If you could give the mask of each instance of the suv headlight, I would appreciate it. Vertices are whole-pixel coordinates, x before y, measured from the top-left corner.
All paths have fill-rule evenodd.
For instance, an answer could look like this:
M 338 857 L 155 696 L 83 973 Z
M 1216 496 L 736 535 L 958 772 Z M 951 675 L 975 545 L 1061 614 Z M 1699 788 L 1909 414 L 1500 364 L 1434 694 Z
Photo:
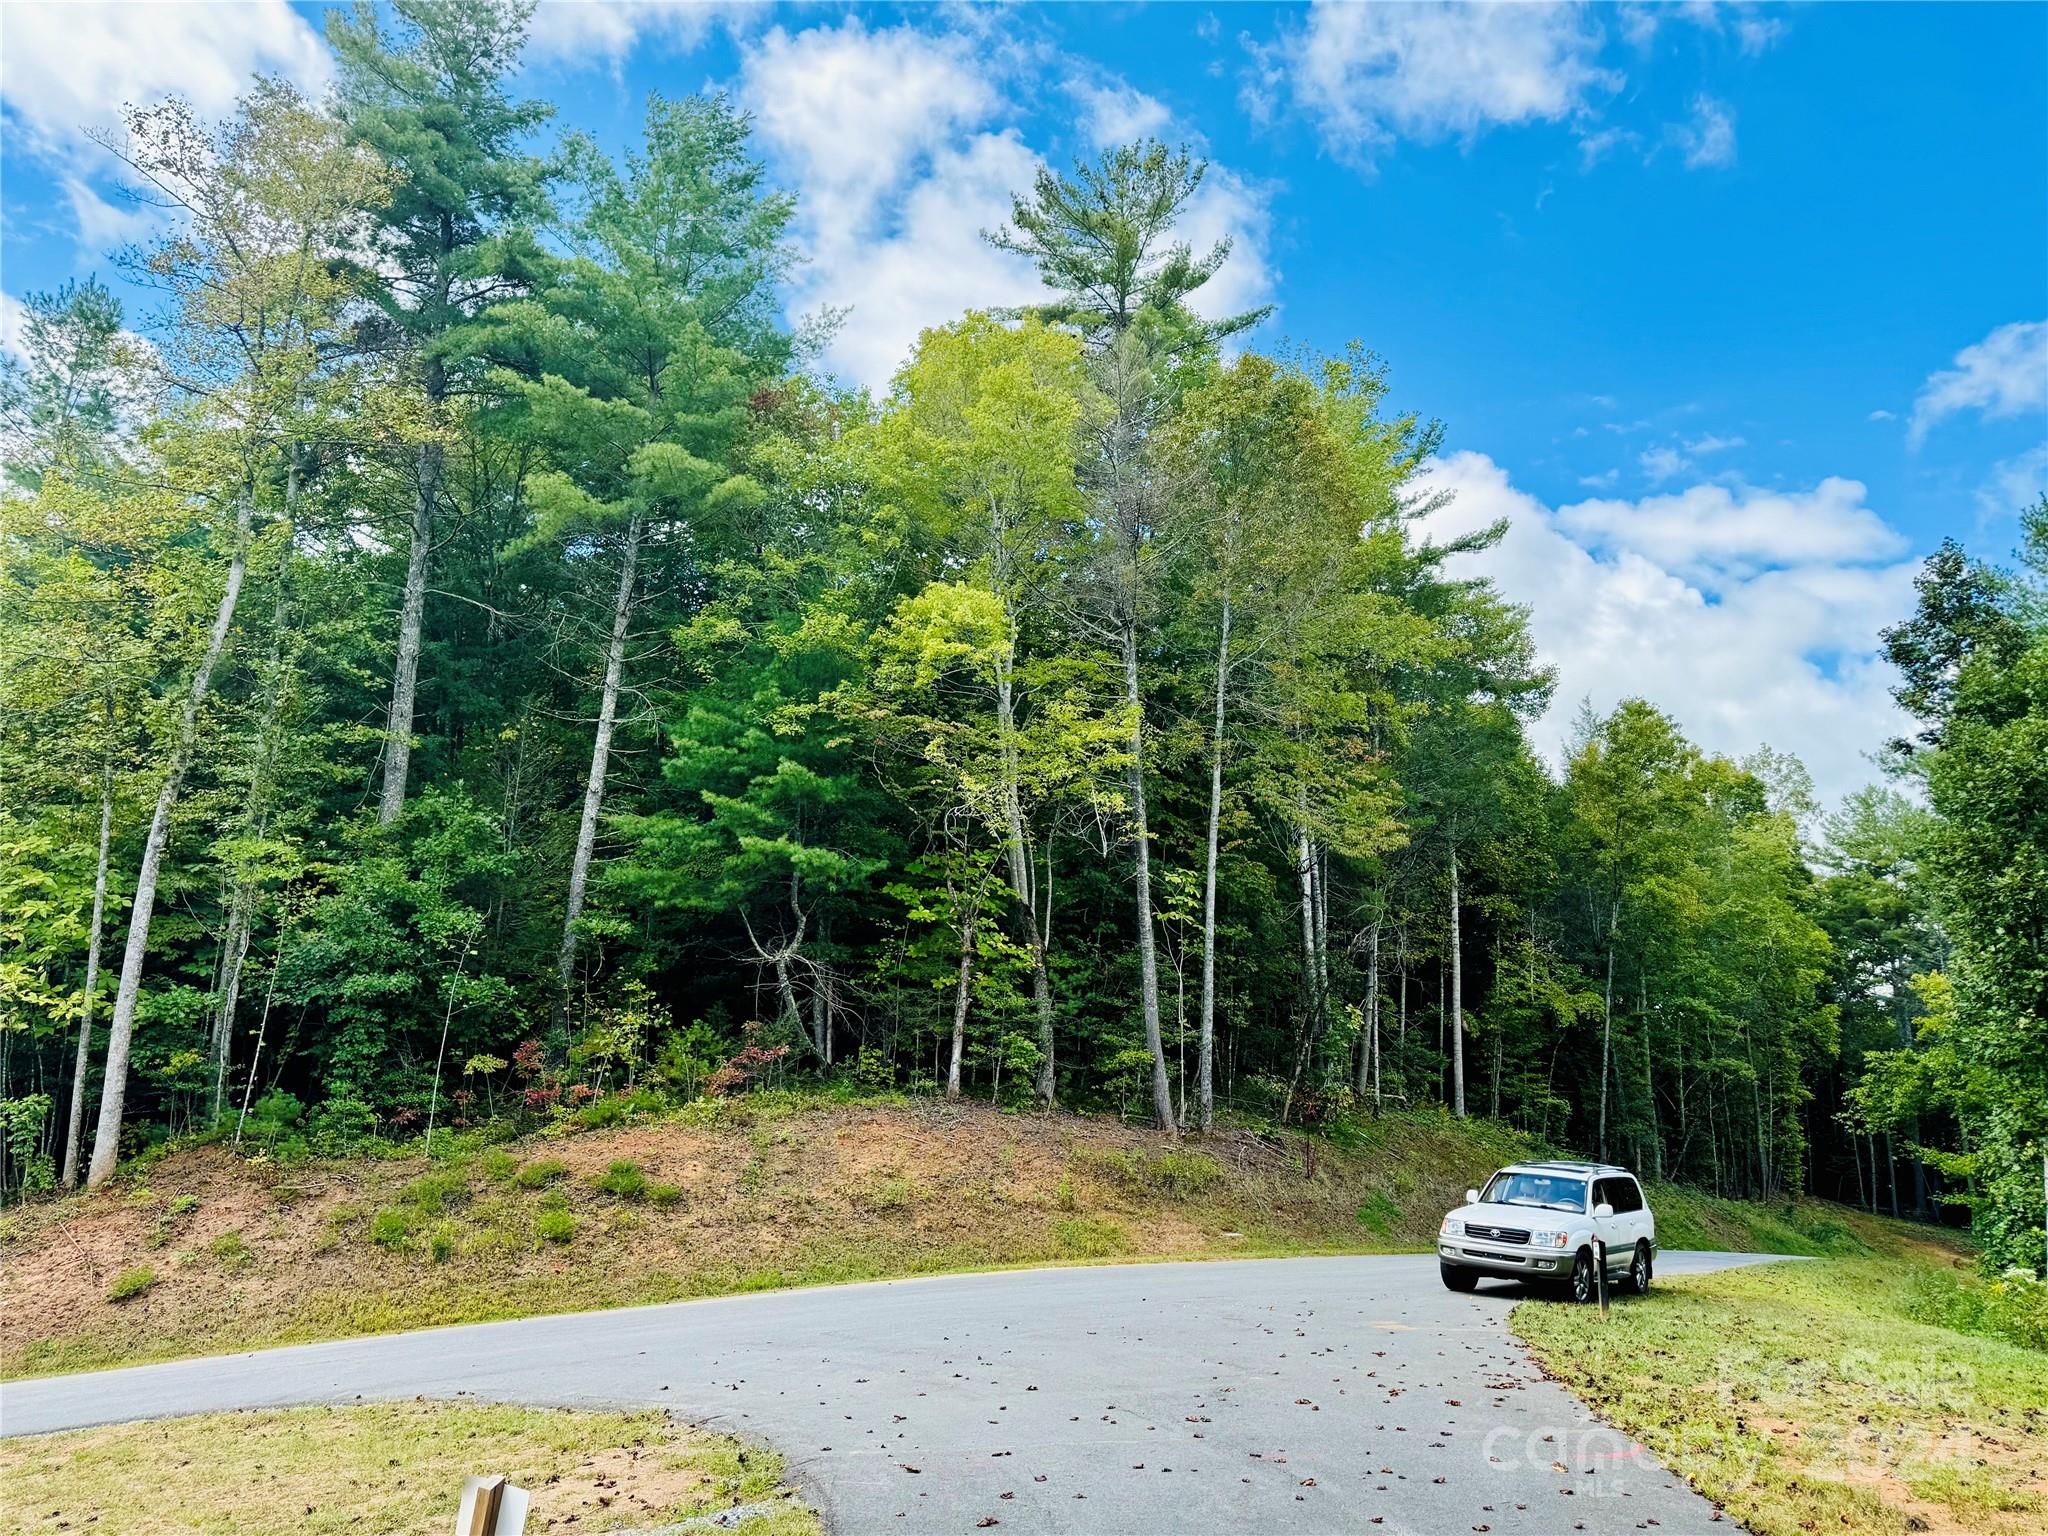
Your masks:
M 1461 1236 L 1464 1232 L 1464 1224 L 1460 1221 L 1447 1216 L 1443 1220 L 1440 1227 L 1440 1236 Z
M 1532 1246 L 1562 1249 L 1568 1245 L 1568 1233 L 1561 1231 L 1547 1230 L 1533 1232 L 1530 1239 Z

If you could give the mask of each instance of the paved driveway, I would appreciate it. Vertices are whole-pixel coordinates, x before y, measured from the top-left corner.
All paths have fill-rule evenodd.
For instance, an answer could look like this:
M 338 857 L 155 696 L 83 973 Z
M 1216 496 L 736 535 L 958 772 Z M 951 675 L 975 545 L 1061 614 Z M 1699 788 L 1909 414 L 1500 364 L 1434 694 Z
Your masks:
M 1598 1424 L 1575 1398 L 1543 1378 L 1505 1326 L 1517 1289 L 1488 1282 L 1470 1296 L 1444 1291 L 1432 1256 L 1379 1256 L 1056 1269 L 909 1280 L 467 1326 L 10 1384 L 0 1389 L 0 1433 L 19 1435 L 112 1421 L 234 1408 L 457 1394 L 561 1406 L 654 1406 L 773 1444 L 839 1536 L 876 1532 L 1315 1533 L 1728 1533 L 1735 1528 L 1638 1445 Z M 1666 1253 L 1664 1275 L 1763 1261 L 1753 1255 Z

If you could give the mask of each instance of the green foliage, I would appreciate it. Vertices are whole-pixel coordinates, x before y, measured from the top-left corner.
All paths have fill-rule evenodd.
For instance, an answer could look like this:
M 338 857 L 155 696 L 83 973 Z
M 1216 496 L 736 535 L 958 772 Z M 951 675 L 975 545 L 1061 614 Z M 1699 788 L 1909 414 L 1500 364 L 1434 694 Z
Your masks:
M 116 1276 L 108 1291 L 108 1300 L 117 1304 L 131 1300 L 144 1294 L 156 1284 L 158 1278 L 153 1268 L 145 1265 L 125 1269 Z
M 523 1189 L 539 1189 L 564 1176 L 568 1170 L 566 1164 L 556 1159 L 539 1159 L 520 1166 L 515 1176 L 516 1181 Z
M 637 1162 L 621 1159 L 612 1162 L 605 1172 L 591 1180 L 594 1186 L 623 1200 L 638 1201 L 645 1197 L 648 1191 L 648 1183 L 645 1172 Z
M 1110 1257 L 1128 1250 L 1129 1242 L 1127 1233 L 1119 1224 L 1106 1218 L 1090 1217 L 1057 1218 L 1053 1224 L 1053 1235 L 1057 1254 L 1063 1258 L 1086 1259 Z
M 380 1209 L 372 1219 L 368 1231 L 369 1241 L 388 1249 L 397 1249 L 406 1245 L 410 1240 L 417 1218 L 413 1211 L 394 1206 Z
M 577 1228 L 576 1218 L 566 1210 L 556 1209 L 543 1211 L 536 1217 L 535 1228 L 537 1236 L 546 1242 L 559 1246 L 565 1246 L 573 1242 Z

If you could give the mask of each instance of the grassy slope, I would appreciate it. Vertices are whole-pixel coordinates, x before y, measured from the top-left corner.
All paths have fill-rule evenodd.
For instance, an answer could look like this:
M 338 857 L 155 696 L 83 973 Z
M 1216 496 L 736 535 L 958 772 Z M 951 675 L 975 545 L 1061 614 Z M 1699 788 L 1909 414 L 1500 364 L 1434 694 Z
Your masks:
M 1301 1142 L 1236 1132 L 1176 1146 L 1150 1131 L 1099 1118 L 1000 1114 L 984 1106 L 755 1097 L 605 1131 L 535 1138 L 431 1164 L 421 1156 L 276 1167 L 197 1147 L 129 1173 L 98 1195 L 19 1210 L 0 1224 L 0 1374 L 44 1373 L 410 1327 L 796 1285 L 986 1267 L 1084 1261 L 1428 1249 L 1441 1214 L 1495 1166 L 1537 1150 L 1504 1128 L 1420 1112 L 1345 1126 L 1305 1176 Z M 1765 1208 L 1653 1190 L 1667 1244 L 1814 1252 L 1866 1218 L 1820 1206 Z M 615 1161 L 632 1162 L 646 1188 L 618 1193 L 599 1186 Z
M 628 1414 L 410 1402 L 370 1406 L 233 1413 L 94 1429 L 0 1443 L 0 1477 L 8 1492 L 0 1513 L 0 1536 L 85 1528 L 148 1536 L 200 1532 L 234 1536 L 253 1532 L 334 1533 L 363 1530 L 423 1536 L 447 1531 L 467 1474 L 501 1472 L 534 1495 L 529 1533 L 641 1529 L 743 1505 L 771 1505 L 743 1528 L 753 1536 L 817 1536 L 821 1523 L 782 1483 L 783 1461 L 771 1452 L 679 1425 L 660 1412 Z
M 1550 1371 L 1761 1536 L 1796 1536 L 1810 1531 L 2023 1533 L 2048 1529 L 2048 1324 L 2048 1303 L 2037 1286 L 1986 1285 L 1955 1248 L 1866 1227 L 1830 1236 L 1828 1246 L 1851 1257 L 1661 1281 L 1648 1298 L 1619 1304 L 1605 1321 L 1596 1310 L 1526 1301 L 1514 1313 L 1514 1325 Z

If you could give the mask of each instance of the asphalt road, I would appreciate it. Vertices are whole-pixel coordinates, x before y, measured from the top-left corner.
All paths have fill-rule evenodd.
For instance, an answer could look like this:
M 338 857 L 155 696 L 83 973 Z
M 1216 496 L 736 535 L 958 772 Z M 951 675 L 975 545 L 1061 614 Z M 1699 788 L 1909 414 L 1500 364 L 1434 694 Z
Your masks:
M 837 1536 L 874 1532 L 1315 1533 L 1701 1533 L 1736 1529 L 1639 1446 L 1599 1424 L 1575 1398 L 1543 1378 L 1505 1325 L 1518 1288 L 1488 1281 L 1470 1296 L 1443 1290 L 1431 1255 L 1074 1268 L 917 1279 L 457 1327 L 9 1384 L 0 1388 L 0 1434 L 21 1435 L 116 1421 L 237 1408 L 458 1394 L 559 1406 L 655 1406 L 774 1445 Z M 1666 1253 L 1663 1275 L 1763 1261 L 1749 1254 Z

